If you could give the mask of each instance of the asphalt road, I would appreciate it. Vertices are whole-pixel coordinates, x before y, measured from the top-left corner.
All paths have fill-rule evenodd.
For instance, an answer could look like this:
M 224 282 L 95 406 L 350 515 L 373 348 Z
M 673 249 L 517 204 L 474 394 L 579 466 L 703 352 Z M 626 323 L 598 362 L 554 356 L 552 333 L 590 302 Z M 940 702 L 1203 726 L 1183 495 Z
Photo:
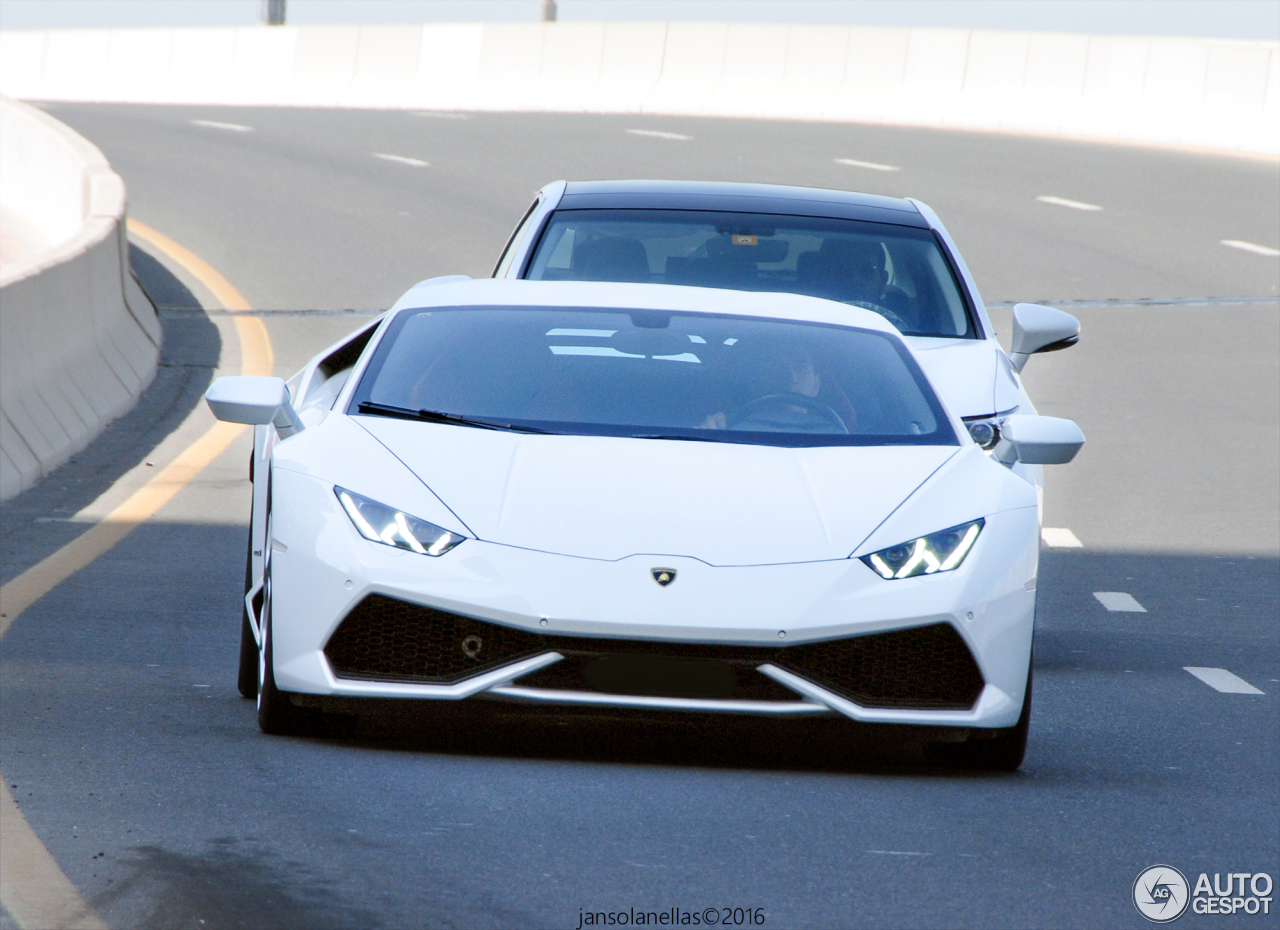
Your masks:
M 691 719 L 620 724 L 593 719 L 407 717 L 336 741 L 263 737 L 234 685 L 248 488 L 242 439 L 147 524 L 25 612 L 0 642 L 0 767 L 33 828 L 99 914 L 116 927 L 579 927 L 580 910 L 759 908 L 771 927 L 1144 927 L 1129 892 L 1142 868 L 1164 862 L 1187 873 L 1280 872 L 1280 260 L 1220 244 L 1223 239 L 1280 247 L 1280 169 L 1272 162 L 1159 150 L 904 129 L 720 120 L 490 115 L 456 118 L 400 113 L 60 105 L 50 110 L 100 146 L 129 185 L 131 214 L 201 255 L 263 310 L 384 308 L 413 281 L 441 273 L 486 274 L 535 188 L 552 179 L 645 176 L 773 181 L 918 196 L 942 214 L 991 302 L 1075 299 L 1085 335 L 1076 349 L 1031 360 L 1025 378 L 1042 412 L 1076 418 L 1090 440 L 1078 461 L 1049 474 L 1045 525 L 1072 529 L 1084 548 L 1045 550 L 1039 585 L 1035 707 L 1027 762 L 1018 774 L 988 777 L 928 766 L 908 747 L 845 728 Z M 197 400 L 216 369 L 239 370 L 235 332 L 208 292 L 162 257 L 135 250 L 134 265 L 163 312 L 166 363 L 139 407 L 62 470 L 0 510 L 2 577 L 6 581 L 82 531 L 85 521 L 125 496 L 212 422 Z M 331 314 L 265 316 L 282 376 L 365 317 Z M 1182 668 L 1226 668 L 1265 694 L 1218 693 Z M 1273 901 L 1270 916 L 1182 916 L 1179 926 L 1280 926 Z M 1128 592 L 1146 612 L 1110 613 L 1092 592 Z M 1049 195 L 1103 207 L 1085 211 L 1036 200 Z M 836 164 L 837 157 L 897 167 L 893 172 Z M 634 128 L 684 134 L 685 140 L 628 134 Z M 250 132 L 193 124 L 194 119 L 249 126 Z

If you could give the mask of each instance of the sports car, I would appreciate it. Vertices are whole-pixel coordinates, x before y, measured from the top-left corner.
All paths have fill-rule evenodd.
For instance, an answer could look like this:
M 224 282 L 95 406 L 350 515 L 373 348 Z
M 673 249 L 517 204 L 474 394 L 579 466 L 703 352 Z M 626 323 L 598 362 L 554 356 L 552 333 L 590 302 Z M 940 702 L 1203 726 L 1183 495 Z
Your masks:
M 1031 701 L 1030 663 L 1039 544 L 1038 489 L 1015 468 L 1070 461 L 1084 440 L 1071 421 L 1019 414 L 1006 417 L 994 448 L 983 449 L 930 378 L 915 348 L 878 312 L 811 296 L 665 285 L 444 278 L 418 284 L 380 317 L 321 354 L 292 378 L 218 378 L 205 395 L 216 417 L 255 426 L 254 499 L 241 648 L 241 692 L 257 696 L 259 726 L 269 733 L 299 732 L 315 715 L 353 706 L 374 712 L 383 698 L 608 707 L 648 711 L 840 717 L 871 724 L 917 725 L 961 745 L 983 766 L 1017 767 L 1025 749 Z

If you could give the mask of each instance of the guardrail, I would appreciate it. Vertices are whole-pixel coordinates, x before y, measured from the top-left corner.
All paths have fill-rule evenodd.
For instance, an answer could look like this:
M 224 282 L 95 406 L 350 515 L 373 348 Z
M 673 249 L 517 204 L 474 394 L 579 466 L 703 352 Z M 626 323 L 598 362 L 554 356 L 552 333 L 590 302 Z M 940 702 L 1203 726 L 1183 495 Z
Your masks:
M 945 29 L 726 23 L 585 23 L 581 22 L 0 31 L 0 91 L 27 99 L 166 103 L 696 115 L 844 121 L 959 128 L 1280 154 L 1280 42 Z
M 125 227 L 126 187 L 97 148 L 61 123 L 35 108 L 0 96 L 0 222 L 22 222 L 40 246 L 0 265 L 0 501 L 17 495 L 88 444 L 108 422 L 130 409 L 155 375 L 161 334 L 155 311 L 129 271 Z

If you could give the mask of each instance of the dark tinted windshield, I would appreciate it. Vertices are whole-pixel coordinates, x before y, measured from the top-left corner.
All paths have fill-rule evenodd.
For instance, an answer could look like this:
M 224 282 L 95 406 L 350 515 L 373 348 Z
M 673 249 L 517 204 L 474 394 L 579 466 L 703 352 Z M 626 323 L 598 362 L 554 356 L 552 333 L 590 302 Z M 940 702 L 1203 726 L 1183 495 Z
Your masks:
M 742 317 L 645 311 L 471 307 L 404 311 L 392 323 L 355 392 L 349 412 L 412 415 L 419 410 L 556 433 L 694 439 L 790 446 L 915 444 L 954 445 L 958 441 L 929 384 L 902 343 L 888 334 L 841 327 Z
M 831 299 L 868 308 L 884 316 L 905 334 L 953 337 L 972 337 L 973 327 L 953 274 L 930 230 L 850 220 L 758 214 L 619 209 L 615 210 L 564 210 L 554 213 L 538 244 L 524 277 L 545 280 L 581 280 L 667 283 L 757 291 L 785 291 Z

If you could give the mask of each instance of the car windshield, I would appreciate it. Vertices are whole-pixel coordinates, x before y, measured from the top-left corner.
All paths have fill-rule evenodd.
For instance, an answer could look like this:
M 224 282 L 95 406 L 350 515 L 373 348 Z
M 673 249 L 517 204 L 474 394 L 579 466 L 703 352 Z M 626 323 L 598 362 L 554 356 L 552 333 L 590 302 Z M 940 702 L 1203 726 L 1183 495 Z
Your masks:
M 952 270 L 930 230 L 853 220 L 762 214 L 668 210 L 611 209 L 607 210 L 564 210 L 554 213 L 532 255 L 525 277 L 538 280 L 577 280 L 664 283 L 758 291 L 784 291 L 825 298 L 867 308 L 882 315 L 904 334 L 955 338 L 974 336 L 974 330 Z
M 639 310 L 526 307 L 463 307 L 406 310 L 392 321 L 354 393 L 349 413 L 408 417 L 465 426 L 570 434 L 748 443 L 778 446 L 876 445 L 956 445 L 958 439 L 927 380 L 901 340 L 886 333 L 845 327 L 748 317 Z

